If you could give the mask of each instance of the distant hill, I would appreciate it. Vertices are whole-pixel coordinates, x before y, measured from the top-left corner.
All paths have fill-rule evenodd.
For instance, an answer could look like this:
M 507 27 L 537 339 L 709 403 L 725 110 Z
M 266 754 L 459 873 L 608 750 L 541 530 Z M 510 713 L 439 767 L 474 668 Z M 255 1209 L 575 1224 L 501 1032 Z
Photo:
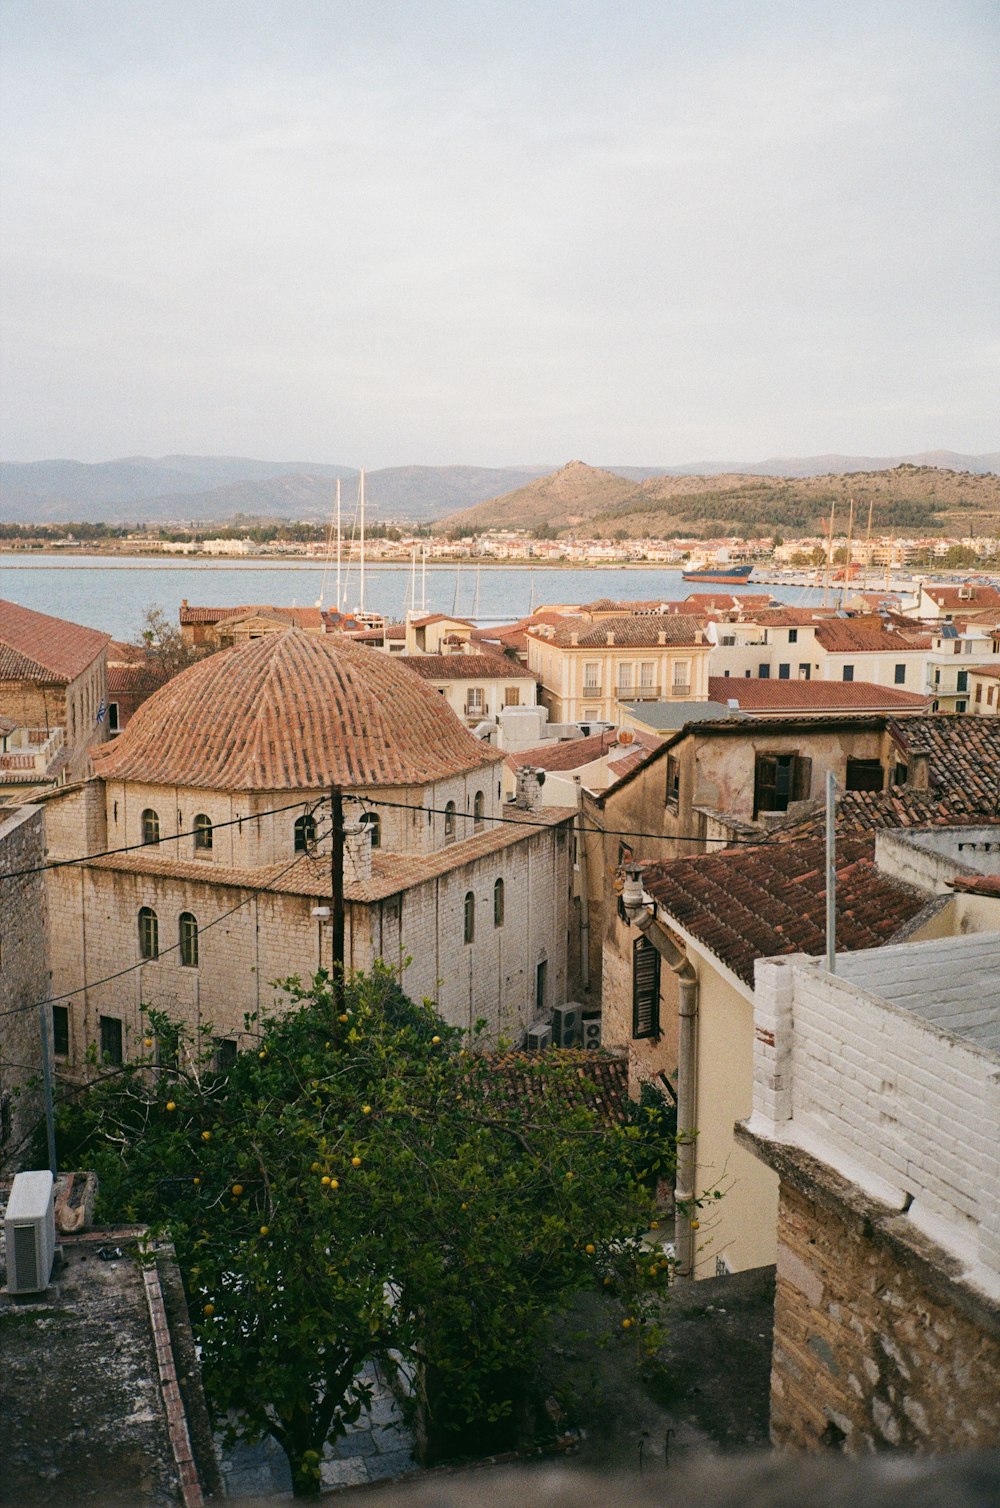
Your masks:
M 759 480 L 772 487 L 781 480 L 880 474 L 907 462 L 933 474 L 972 473 L 971 480 L 1000 468 L 1000 454 L 966 456 L 944 451 L 906 458 L 874 459 L 831 456 L 739 464 L 703 462 L 681 468 L 616 466 L 601 470 L 575 461 L 555 472 L 542 464 L 489 468 L 456 465 L 391 467 L 367 472 L 366 494 L 372 518 L 427 522 L 447 517 L 446 526 L 483 527 L 483 519 L 532 527 L 551 522 L 567 527 L 627 505 L 670 519 L 676 499 L 687 499 L 681 513 L 710 521 L 719 501 L 695 505 L 694 498 L 724 492 L 740 515 L 750 515 L 760 498 L 754 492 L 735 496 Z M 273 462 L 234 456 L 177 455 L 155 458 L 136 456 L 96 463 L 61 460 L 0 464 L 0 519 L 13 522 L 226 522 L 238 517 L 316 520 L 330 516 L 335 479 L 342 478 L 344 508 L 352 510 L 358 473 L 356 467 L 314 462 Z
M 873 506 L 873 528 L 915 532 L 965 532 L 971 519 L 979 519 L 980 532 L 1000 532 L 1000 477 L 905 464 L 890 469 L 801 477 L 720 474 L 708 476 L 657 476 L 635 484 L 617 474 L 576 462 L 508 494 L 441 520 L 439 529 L 468 531 L 506 525 L 532 529 L 544 524 L 565 535 L 574 534 L 668 537 L 674 534 L 816 532 L 836 503 L 841 528 L 846 528 L 849 501 L 854 498 L 858 530 L 866 526 L 869 501 Z
M 353 507 L 358 469 L 324 463 L 268 462 L 248 458 L 169 456 L 158 459 L 136 457 L 91 464 L 67 460 L 0 464 L 0 519 L 12 522 L 185 522 L 194 520 L 220 523 L 238 516 L 286 519 L 328 518 L 331 513 L 334 480 L 342 478 L 344 508 Z M 465 466 L 413 467 L 375 469 L 366 476 L 366 498 L 372 517 L 429 520 L 454 509 L 475 504 L 542 474 L 545 467 L 478 468 Z

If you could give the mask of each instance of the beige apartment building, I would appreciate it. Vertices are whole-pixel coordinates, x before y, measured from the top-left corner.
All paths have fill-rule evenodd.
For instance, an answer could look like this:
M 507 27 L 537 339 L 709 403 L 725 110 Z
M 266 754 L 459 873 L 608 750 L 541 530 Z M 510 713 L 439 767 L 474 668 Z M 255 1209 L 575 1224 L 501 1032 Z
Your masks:
M 493 654 L 457 652 L 399 655 L 396 660 L 440 693 L 456 715 L 472 730 L 485 721 L 495 722 L 499 714 L 507 707 L 534 707 L 537 703 L 537 675 L 515 659 Z
M 107 739 L 107 634 L 0 600 L 0 791 L 19 792 L 81 778 L 89 771 L 89 748 Z
M 528 666 L 541 680 L 541 699 L 554 723 L 620 722 L 622 705 L 642 701 L 695 701 L 707 699 L 709 646 L 698 619 L 684 615 L 655 614 L 604 619 L 596 623 L 570 616 L 557 626 L 542 626 L 528 630 Z

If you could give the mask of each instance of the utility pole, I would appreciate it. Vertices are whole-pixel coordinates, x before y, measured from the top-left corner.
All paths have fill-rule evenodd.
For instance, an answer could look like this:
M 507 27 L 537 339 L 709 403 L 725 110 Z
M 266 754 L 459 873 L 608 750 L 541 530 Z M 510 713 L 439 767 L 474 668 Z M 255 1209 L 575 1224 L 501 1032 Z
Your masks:
M 826 959 L 828 971 L 833 975 L 836 971 L 836 855 L 835 832 L 835 777 L 831 769 L 826 776 L 826 819 L 825 823 L 826 893 Z
M 332 786 L 330 793 L 332 823 L 331 844 L 331 887 L 332 901 L 331 934 L 332 970 L 335 999 L 340 1006 L 343 1001 L 345 953 L 344 859 L 344 825 L 342 792 L 338 786 Z

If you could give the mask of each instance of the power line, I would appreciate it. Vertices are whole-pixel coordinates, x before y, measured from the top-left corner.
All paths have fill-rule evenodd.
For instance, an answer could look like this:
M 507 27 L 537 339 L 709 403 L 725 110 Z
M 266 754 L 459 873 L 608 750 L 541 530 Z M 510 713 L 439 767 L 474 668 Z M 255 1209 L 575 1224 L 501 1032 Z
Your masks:
M 72 989 L 54 997 L 0 1012 L 0 1017 L 8 1017 L 37 1009 L 42 1005 L 54 1005 L 125 976 L 176 951 L 180 951 L 181 945 L 181 940 L 156 953 L 155 957 L 141 959 L 137 962 L 100 979 L 84 981 Z M 238 911 L 257 895 L 261 894 L 282 878 L 308 855 L 301 852 L 284 868 L 260 885 L 248 887 L 246 895 L 232 907 L 196 929 L 196 936 L 200 938 L 203 934 Z M 326 837 L 325 832 L 316 837 Z
M 49 870 L 87 863 L 98 858 L 112 856 L 146 848 L 152 848 L 190 836 L 196 836 L 200 829 L 193 828 L 158 838 L 155 843 L 145 842 L 120 846 L 65 859 L 55 860 L 25 869 L 6 872 L 0 875 L 0 880 L 4 880 L 28 876 Z M 317 806 L 319 802 L 318 798 L 302 799 L 281 807 L 248 814 L 212 824 L 212 832 L 247 821 L 252 821 L 262 817 L 280 814 L 304 806 Z

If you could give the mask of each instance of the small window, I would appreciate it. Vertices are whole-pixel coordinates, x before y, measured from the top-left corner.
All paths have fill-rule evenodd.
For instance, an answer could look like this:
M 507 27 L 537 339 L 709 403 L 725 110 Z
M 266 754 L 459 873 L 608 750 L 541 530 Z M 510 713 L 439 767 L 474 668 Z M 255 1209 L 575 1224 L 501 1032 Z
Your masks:
M 196 918 L 191 912 L 182 912 L 179 918 L 179 947 L 181 964 L 186 967 L 197 967 L 199 962 L 199 931 Z
M 801 662 L 798 667 L 798 678 L 801 680 L 809 681 L 811 677 L 811 665 L 807 662 Z
M 69 1055 L 69 1010 L 67 1006 L 61 1005 L 53 1005 L 52 1009 L 53 1041 L 54 1052 L 56 1056 L 65 1057 Z
M 844 682 L 853 682 L 854 678 L 854 665 L 843 665 L 842 678 Z
M 894 685 L 904 685 L 906 678 L 906 667 L 905 663 L 900 663 L 895 665 L 894 670 Z
M 545 1012 L 547 1000 L 547 959 L 542 959 L 536 964 L 535 977 L 535 1017 L 541 1017 Z
M 464 944 L 470 944 L 474 942 L 475 934 L 475 894 L 470 891 L 465 894 L 464 909 Z
M 315 819 L 311 813 L 305 813 L 296 819 L 294 826 L 294 852 L 299 853 L 308 853 L 316 842 L 316 824 Z
M 381 844 L 381 819 L 379 815 L 375 813 L 367 813 L 368 819 L 367 825 L 372 849 L 380 848 Z
M 493 912 L 495 928 L 503 927 L 505 914 L 505 888 L 503 878 L 497 878 L 494 887 L 494 897 Z
M 967 692 L 968 688 L 968 671 L 962 670 L 957 673 L 956 690 L 961 693 Z
M 504 706 L 516 707 L 520 705 L 520 688 L 515 686 L 513 687 L 506 687 L 504 691 Z
M 108 706 L 108 729 L 109 733 L 116 733 L 120 731 L 119 706 L 118 702 L 111 702 Z
M 790 663 L 780 663 L 778 669 L 778 676 L 779 680 L 790 680 Z
M 485 807 L 485 799 L 483 791 L 480 790 L 475 793 L 474 802 L 474 830 L 478 831 L 482 829 L 484 825 Z
M 957 713 L 963 713 L 967 711 L 967 699 L 960 699 L 956 701 L 955 709 Z
M 760 663 L 758 667 L 758 678 L 762 679 L 766 679 L 770 677 L 770 665 L 765 663 Z
M 884 777 L 881 762 L 877 759 L 848 758 L 846 762 L 846 776 L 845 785 L 847 790 L 858 791 L 882 791 L 884 782 Z
M 6 1146 L 11 1137 L 13 1126 L 12 1094 L 8 1092 L 0 1096 L 0 1146 Z
M 123 1027 L 121 1019 L 108 1016 L 100 1016 L 99 1021 L 100 1043 L 100 1054 L 102 1061 L 115 1065 L 121 1065 L 123 1061 Z
M 235 1065 L 238 1055 L 238 1044 L 236 1039 L 226 1038 L 216 1038 L 215 1043 L 215 1063 L 216 1071 L 220 1073 L 228 1073 Z
M 444 819 L 444 837 L 446 842 L 453 841 L 456 835 L 456 805 L 454 801 L 450 801 L 446 803 Z
M 668 756 L 666 772 L 666 806 L 676 812 L 679 807 L 679 790 L 680 768 L 678 759 L 673 756 Z
M 157 812 L 152 809 L 145 809 L 142 814 L 141 822 L 142 830 L 142 843 L 147 844 L 157 844 L 160 840 L 160 824 Z
M 979 704 L 982 700 L 982 683 L 977 683 L 975 690 L 975 702 Z
M 791 644 L 797 643 L 798 639 L 798 632 L 797 628 L 791 628 L 788 632 L 788 643 Z
M 213 847 L 213 823 L 206 813 L 199 813 L 194 818 L 193 824 L 195 852 L 210 852 Z
M 157 913 L 152 908 L 142 907 L 138 914 L 139 948 L 141 959 L 154 960 L 158 958 L 158 922 Z
M 633 1020 L 632 1039 L 659 1038 L 659 1005 L 660 955 L 647 938 L 643 937 L 636 940 L 633 946 Z

